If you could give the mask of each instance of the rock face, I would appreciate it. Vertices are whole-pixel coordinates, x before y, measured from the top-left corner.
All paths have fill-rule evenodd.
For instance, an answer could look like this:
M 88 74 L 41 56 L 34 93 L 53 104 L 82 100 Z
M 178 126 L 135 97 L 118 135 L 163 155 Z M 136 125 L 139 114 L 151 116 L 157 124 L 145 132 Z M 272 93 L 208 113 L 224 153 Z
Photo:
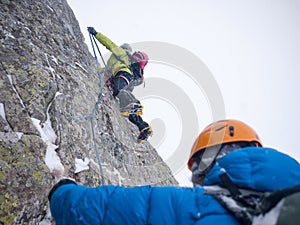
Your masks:
M 0 0 L 0 33 L 1 37 L 0 48 L 0 115 L 0 224 L 52 224 L 47 195 L 54 182 L 53 169 L 58 165 L 68 171 L 66 175 L 75 178 L 79 183 L 92 186 L 101 185 L 101 179 L 96 151 L 99 152 L 106 184 L 130 186 L 147 184 L 158 185 L 177 185 L 177 181 L 173 177 L 170 170 L 149 143 L 140 144 L 136 143 L 138 129 L 119 114 L 117 101 L 113 98 L 104 86 L 102 90 L 103 95 L 99 95 L 101 88 L 97 63 L 88 50 L 76 19 L 66 0 Z M 98 96 L 102 96 L 99 106 L 94 109 Z M 77 163 L 81 163 L 84 170 L 80 170 Z M 95 135 L 93 140 L 92 127 Z

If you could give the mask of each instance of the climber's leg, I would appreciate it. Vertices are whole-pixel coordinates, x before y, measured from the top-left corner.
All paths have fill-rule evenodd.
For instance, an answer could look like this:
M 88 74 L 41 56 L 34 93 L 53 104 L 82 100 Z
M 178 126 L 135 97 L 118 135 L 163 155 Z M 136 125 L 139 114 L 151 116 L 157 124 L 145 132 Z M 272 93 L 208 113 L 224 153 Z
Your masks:
M 140 133 L 138 137 L 138 142 L 142 142 L 147 140 L 148 138 L 149 137 L 153 135 L 152 129 L 147 122 L 143 121 L 142 117 L 138 115 L 134 114 L 130 114 L 129 116 L 129 120 L 139 128 Z

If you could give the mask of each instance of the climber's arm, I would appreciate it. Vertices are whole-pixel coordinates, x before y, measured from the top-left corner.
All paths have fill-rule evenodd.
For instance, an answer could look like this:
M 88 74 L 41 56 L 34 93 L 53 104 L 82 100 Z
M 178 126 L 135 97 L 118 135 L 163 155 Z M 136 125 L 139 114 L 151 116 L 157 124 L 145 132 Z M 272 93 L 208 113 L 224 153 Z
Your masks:
M 63 179 L 54 186 L 50 192 L 49 197 L 51 214 L 56 222 L 56 224 L 102 224 L 110 195 L 117 188 L 112 186 L 101 186 L 97 188 L 91 188 L 86 186 L 78 185 L 73 181 L 68 179 Z M 77 215 L 75 216 L 69 216 L 71 215 Z
M 119 57 L 127 56 L 127 55 L 126 51 L 117 45 L 107 37 L 101 33 L 99 32 L 97 32 L 97 34 L 95 36 L 98 41 L 110 51 L 114 54 Z

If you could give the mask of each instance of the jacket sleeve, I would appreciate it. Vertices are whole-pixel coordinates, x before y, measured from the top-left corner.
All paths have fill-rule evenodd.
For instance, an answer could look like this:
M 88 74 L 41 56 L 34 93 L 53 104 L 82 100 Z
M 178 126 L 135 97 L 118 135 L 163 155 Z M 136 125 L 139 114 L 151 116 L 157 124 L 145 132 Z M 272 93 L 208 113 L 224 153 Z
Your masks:
M 50 200 L 50 205 L 51 213 L 57 225 L 64 225 L 95 224 L 102 224 L 105 214 L 105 210 L 109 201 L 109 197 L 114 191 L 118 187 L 108 186 L 103 186 L 96 188 L 91 188 L 74 184 L 66 184 L 56 189 L 52 196 Z
M 127 57 L 127 55 L 126 51 L 117 45 L 107 37 L 101 33 L 99 31 L 95 36 L 97 40 L 110 51 L 118 57 L 120 58 Z
M 175 224 L 180 225 L 195 225 L 212 224 L 235 225 L 239 224 L 234 217 L 211 196 L 206 194 L 203 194 L 205 190 L 201 187 L 192 188 L 172 187 L 159 187 L 143 186 L 127 188 L 120 186 L 101 186 L 94 188 L 72 184 L 66 184 L 61 186 L 54 191 L 50 200 L 50 204 L 51 214 L 54 218 L 57 225 L 103 224 L 116 225 L 125 224 L 136 225 L 153 224 L 157 225 L 166 224 L 171 225 Z

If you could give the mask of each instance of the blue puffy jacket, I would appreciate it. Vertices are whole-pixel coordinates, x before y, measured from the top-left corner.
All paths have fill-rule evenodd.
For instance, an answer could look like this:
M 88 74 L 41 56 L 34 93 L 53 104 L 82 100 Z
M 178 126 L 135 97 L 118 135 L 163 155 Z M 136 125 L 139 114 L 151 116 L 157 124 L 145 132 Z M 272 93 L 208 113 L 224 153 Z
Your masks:
M 147 224 L 161 225 L 159 224 L 182 225 L 196 224 L 199 225 L 210 225 L 214 224 L 231 225 L 239 224 L 233 216 L 214 199 L 211 195 L 203 194 L 205 188 L 198 186 L 194 188 L 176 187 L 156 187 L 146 186 L 126 188 L 119 186 L 102 186 L 94 188 L 72 184 L 67 184 L 59 187 L 53 194 L 50 201 L 51 212 L 56 222 L 56 225 L 77 224 L 98 224 L 117 225 L 126 224 L 130 225 Z M 221 158 L 209 172 L 205 181 L 205 185 L 216 185 L 220 184 L 219 175 L 225 170 L 234 183 L 241 187 L 262 191 L 272 191 L 283 188 L 294 186 L 300 184 L 300 166 L 298 162 L 289 156 L 272 149 L 250 147 L 234 151 Z

